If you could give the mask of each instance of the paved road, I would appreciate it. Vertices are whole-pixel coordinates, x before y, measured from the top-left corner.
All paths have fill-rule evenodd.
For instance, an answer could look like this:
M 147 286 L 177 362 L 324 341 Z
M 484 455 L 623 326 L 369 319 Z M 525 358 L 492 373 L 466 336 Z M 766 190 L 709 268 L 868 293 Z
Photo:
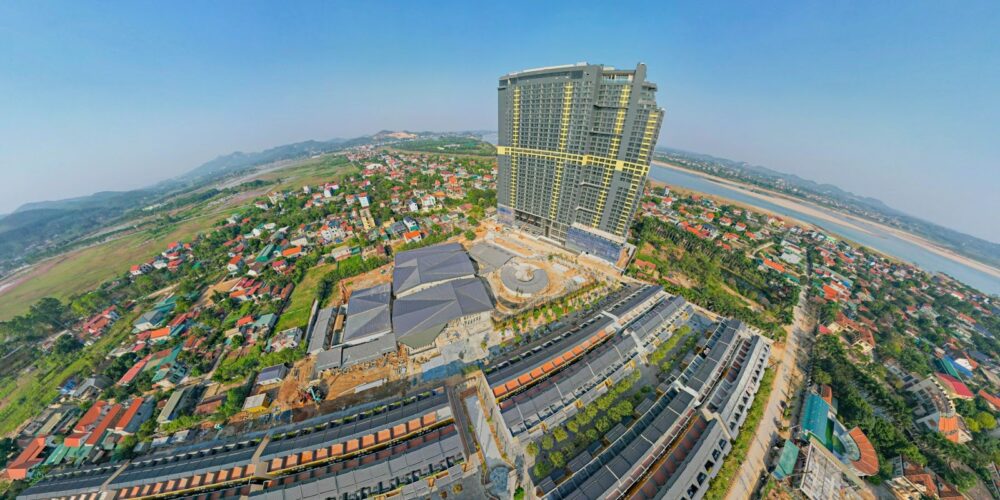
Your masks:
M 790 384 L 801 342 L 811 334 L 804 306 L 806 301 L 804 289 L 794 310 L 794 320 L 791 334 L 786 337 L 787 341 L 775 374 L 774 385 L 765 409 L 765 412 L 746 457 L 727 495 L 726 499 L 748 499 L 756 488 L 765 465 L 764 461 L 768 454 L 773 439 L 778 436 L 778 424 L 782 417 L 781 402 L 791 403 L 792 395 Z

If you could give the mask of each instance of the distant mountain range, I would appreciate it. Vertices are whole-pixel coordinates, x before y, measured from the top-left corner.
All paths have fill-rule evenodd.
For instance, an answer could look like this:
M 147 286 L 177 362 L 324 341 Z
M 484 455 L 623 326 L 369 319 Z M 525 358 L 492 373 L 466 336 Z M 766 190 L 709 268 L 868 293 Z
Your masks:
M 936 224 L 905 213 L 889 206 L 876 198 L 857 195 L 830 184 L 822 184 L 791 174 L 779 172 L 765 167 L 708 155 L 668 148 L 657 148 L 657 153 L 669 162 L 722 177 L 788 193 L 810 201 L 916 234 L 961 254 L 996 267 L 1000 267 L 1000 244 L 995 243 Z
M 215 158 L 183 174 L 148 187 L 129 191 L 103 191 L 90 195 L 60 200 L 42 201 L 26 203 L 9 214 L 0 215 L 0 276 L 22 265 L 62 250 L 69 244 L 101 228 L 142 213 L 142 208 L 151 206 L 178 194 L 227 177 L 243 174 L 263 166 L 283 161 L 294 161 L 368 144 L 387 144 L 401 141 L 453 136 L 480 136 L 486 132 L 478 131 L 449 133 L 394 131 L 383 130 L 375 134 L 350 139 L 312 140 L 279 146 L 258 152 L 235 152 Z
M 257 152 L 236 152 L 220 156 L 176 177 L 145 188 L 128 191 L 102 191 L 91 195 L 59 200 L 26 203 L 10 214 L 0 215 L 0 276 L 21 265 L 62 250 L 69 244 L 112 223 L 119 223 L 143 212 L 141 208 L 152 206 L 178 194 L 227 177 L 242 175 L 264 166 L 284 161 L 294 161 L 368 144 L 385 144 L 438 137 L 475 137 L 495 143 L 496 131 L 466 131 L 454 133 L 393 131 L 384 130 L 375 134 L 349 139 L 336 138 L 324 141 L 311 140 L 279 146 Z M 856 195 L 829 184 L 822 184 L 764 167 L 707 155 L 667 148 L 657 148 L 657 153 L 667 160 L 694 169 L 785 192 L 917 234 L 962 254 L 1000 268 L 1000 245 L 925 221 L 897 210 L 874 198 Z

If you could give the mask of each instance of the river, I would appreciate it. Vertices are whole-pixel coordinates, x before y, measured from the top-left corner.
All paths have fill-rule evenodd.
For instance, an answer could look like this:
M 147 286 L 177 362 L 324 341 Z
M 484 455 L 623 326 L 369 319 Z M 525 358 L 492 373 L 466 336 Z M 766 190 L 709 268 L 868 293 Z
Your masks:
M 650 170 L 649 178 L 686 189 L 724 198 L 813 224 L 838 235 L 915 265 L 927 271 L 945 273 L 983 292 L 1000 295 L 1000 278 L 991 275 L 925 249 L 918 245 L 879 230 L 877 226 L 854 219 L 849 220 L 832 211 L 826 211 L 829 215 L 848 224 L 842 224 L 826 220 L 746 194 L 722 184 L 700 176 L 669 168 L 653 165 Z M 860 226 L 869 231 L 862 231 L 849 225 Z

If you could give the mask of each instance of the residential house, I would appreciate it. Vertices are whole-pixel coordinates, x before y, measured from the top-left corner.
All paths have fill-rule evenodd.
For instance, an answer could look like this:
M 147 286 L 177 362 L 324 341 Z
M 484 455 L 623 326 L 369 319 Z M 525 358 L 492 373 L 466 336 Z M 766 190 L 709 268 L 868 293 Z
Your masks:
M 269 385 L 279 383 L 287 376 L 289 370 L 287 366 L 283 364 L 271 366 L 261 371 L 256 380 L 256 385 Z
M 144 313 L 133 323 L 134 331 L 141 332 L 154 329 L 163 324 L 166 319 L 166 312 L 161 309 L 155 308 Z
M 43 462 L 41 455 L 44 451 L 47 445 L 47 436 L 37 436 L 29 441 L 28 445 L 8 464 L 6 470 L 8 478 L 12 480 L 23 480 L 27 479 L 29 474 L 32 469 Z
M 151 417 L 155 406 L 152 398 L 135 397 L 122 414 L 115 424 L 113 430 L 117 433 L 123 435 L 131 435 L 137 433 L 141 425 Z
M 74 389 L 71 396 L 76 399 L 86 400 L 95 398 L 98 395 L 105 389 L 111 385 L 111 381 L 106 377 L 102 375 L 94 375 L 96 376 L 91 376 L 86 379 Z
M 295 349 L 300 345 L 303 334 L 302 328 L 295 327 L 287 329 L 274 335 L 270 342 L 269 346 L 270 352 L 278 352 L 287 349 Z
M 937 432 L 941 434 L 950 441 L 961 444 L 970 441 L 972 437 L 938 379 L 932 376 L 922 380 L 907 374 L 904 379 L 904 389 L 912 393 L 918 404 L 914 411 L 916 424 L 925 426 L 929 430 Z
M 936 372 L 935 375 L 937 378 L 948 397 L 952 399 L 963 399 L 970 400 L 974 399 L 974 395 L 965 383 L 950 375 L 944 373 Z
M 241 255 L 235 255 L 228 261 L 227 266 L 227 270 L 231 273 L 235 273 L 239 271 L 244 266 L 244 261 Z
M 153 266 L 148 263 L 143 263 L 141 264 L 133 265 L 130 269 L 130 274 L 133 276 L 139 276 L 143 274 L 147 273 L 153 270 Z

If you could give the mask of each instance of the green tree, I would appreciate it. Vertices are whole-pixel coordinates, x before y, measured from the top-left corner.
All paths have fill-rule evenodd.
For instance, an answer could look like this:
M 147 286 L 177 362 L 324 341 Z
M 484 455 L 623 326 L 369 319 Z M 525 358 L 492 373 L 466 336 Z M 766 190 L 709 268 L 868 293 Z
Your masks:
M 560 443 L 564 441 L 569 437 L 567 431 L 562 427 L 557 427 L 553 433 L 556 441 Z M 553 462 L 555 462 L 554 460 L 553 458 Z
M 975 416 L 975 420 L 982 430 L 991 430 L 995 428 L 997 424 L 995 417 L 990 413 L 985 411 L 981 411 Z
M 82 348 L 83 344 L 71 334 L 64 334 L 58 338 L 54 344 L 53 349 L 56 354 L 65 355 L 76 351 Z
M 119 442 L 114 451 L 113 456 L 113 461 L 119 461 L 133 458 L 136 454 L 134 449 L 138 443 L 138 437 L 135 435 L 128 435 Z
M 611 426 L 610 422 L 608 418 L 604 416 L 598 418 L 595 424 L 597 430 L 602 433 L 606 432 Z
M 551 463 L 544 459 L 537 460 L 533 468 L 534 475 L 540 478 L 547 476 L 551 472 L 552 468 Z
M 551 450 L 553 448 L 554 444 L 553 437 L 549 435 L 547 435 L 543 437 L 542 442 L 542 448 L 547 451 Z
M 15 441 L 8 437 L 0 439 L 0 467 L 5 466 L 8 461 L 17 449 Z

